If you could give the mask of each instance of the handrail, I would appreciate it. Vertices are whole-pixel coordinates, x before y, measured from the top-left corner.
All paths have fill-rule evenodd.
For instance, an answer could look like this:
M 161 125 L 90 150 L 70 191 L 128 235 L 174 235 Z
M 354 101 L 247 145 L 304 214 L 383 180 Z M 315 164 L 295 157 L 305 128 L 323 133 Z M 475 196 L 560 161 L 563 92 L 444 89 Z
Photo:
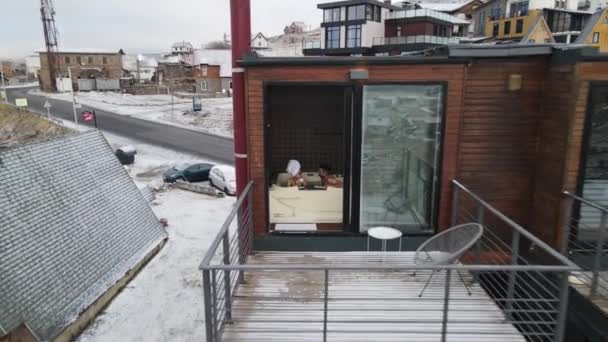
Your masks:
M 319 271 L 327 270 L 338 271 L 367 270 L 373 271 L 384 270 L 389 270 L 398 271 L 403 270 L 407 271 L 412 270 L 450 270 L 473 271 L 526 271 L 553 272 L 576 271 L 580 270 L 579 266 L 549 265 L 492 265 L 488 264 L 472 265 L 455 264 L 447 265 L 409 265 L 405 266 L 383 265 L 379 263 L 365 266 L 357 265 L 320 265 L 298 264 L 259 264 L 225 265 L 222 264 L 201 266 L 201 270 L 238 270 L 245 271 L 268 270 Z
M 567 196 L 571 197 L 576 200 L 589 206 L 599 210 L 605 213 L 608 213 L 608 208 L 602 206 L 594 202 L 592 202 L 576 195 L 568 191 L 563 191 L 563 194 Z
M 209 247 L 207 252 L 204 257 L 203 260 L 199 266 L 199 270 L 210 269 L 205 266 L 209 266 L 212 259 L 216 252 L 221 242 L 224 235 L 230 226 L 234 218 L 237 214 L 242 204 L 246 198 L 253 185 L 253 181 L 250 181 L 245 188 L 226 219 L 222 227 Z
M 573 270 L 580 268 L 573 262 L 554 249 L 546 243 L 538 238 L 534 235 L 495 208 L 456 180 L 452 180 L 452 183 L 466 193 L 499 218 L 504 221 L 510 226 L 515 229 L 521 234 L 535 244 L 541 248 L 550 255 L 566 265 L 572 267 Z

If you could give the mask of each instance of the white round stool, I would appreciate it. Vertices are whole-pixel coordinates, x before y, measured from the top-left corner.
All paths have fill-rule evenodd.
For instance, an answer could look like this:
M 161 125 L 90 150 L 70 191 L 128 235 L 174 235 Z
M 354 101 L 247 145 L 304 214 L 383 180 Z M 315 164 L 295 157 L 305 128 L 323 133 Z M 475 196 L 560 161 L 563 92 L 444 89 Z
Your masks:
M 371 227 L 367 232 L 368 235 L 367 240 L 367 250 L 370 251 L 370 237 L 377 239 L 382 241 L 382 251 L 385 252 L 387 251 L 387 241 L 397 239 L 399 239 L 399 251 L 401 251 L 402 239 L 403 233 L 395 228 L 387 227 Z

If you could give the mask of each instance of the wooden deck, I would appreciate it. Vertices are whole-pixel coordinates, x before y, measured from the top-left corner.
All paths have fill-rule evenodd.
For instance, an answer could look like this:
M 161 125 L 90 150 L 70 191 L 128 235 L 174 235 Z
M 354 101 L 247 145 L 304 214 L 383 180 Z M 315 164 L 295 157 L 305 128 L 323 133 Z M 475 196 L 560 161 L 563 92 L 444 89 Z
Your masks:
M 414 275 L 404 271 L 365 272 L 361 271 L 330 271 L 329 276 L 327 341 L 439 341 L 443 316 L 445 273 L 437 274 L 421 299 L 418 295 L 428 277 L 429 272 Z M 240 286 L 233 307 L 233 322 L 225 326 L 223 341 L 245 342 L 290 341 L 323 341 L 324 272 L 264 271 L 246 274 L 246 283 Z M 514 326 L 507 322 L 503 313 L 479 285 L 472 284 L 472 296 L 468 294 L 456 273 L 452 275 L 449 308 L 448 342 L 492 342 L 496 341 L 523 342 L 524 338 Z M 376 253 L 353 252 L 343 253 L 275 252 L 269 253 L 260 253 L 250 258 L 249 263 L 258 264 L 301 264 L 334 265 L 377 263 L 381 262 L 396 266 L 413 265 L 413 252 Z M 472 277 L 465 275 L 465 281 L 470 283 Z

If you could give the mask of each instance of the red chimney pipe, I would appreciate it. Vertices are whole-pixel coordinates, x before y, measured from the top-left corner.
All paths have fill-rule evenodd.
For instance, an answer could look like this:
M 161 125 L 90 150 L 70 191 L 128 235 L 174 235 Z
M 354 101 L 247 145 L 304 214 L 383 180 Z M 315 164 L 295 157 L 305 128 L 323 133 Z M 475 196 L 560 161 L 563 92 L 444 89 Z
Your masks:
M 246 53 L 251 52 L 251 35 L 250 0 L 230 0 L 231 16 L 232 73 L 233 97 L 233 119 L 235 162 L 237 189 L 237 196 L 241 194 L 245 188 L 249 180 L 248 169 L 246 117 L 244 70 L 237 65 L 237 61 L 242 59 Z

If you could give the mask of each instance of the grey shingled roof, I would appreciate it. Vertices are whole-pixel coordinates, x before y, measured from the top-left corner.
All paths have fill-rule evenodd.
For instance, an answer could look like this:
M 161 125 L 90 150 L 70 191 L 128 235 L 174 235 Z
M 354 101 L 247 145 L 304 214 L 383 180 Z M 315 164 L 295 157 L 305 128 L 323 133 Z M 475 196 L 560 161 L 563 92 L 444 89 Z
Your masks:
M 119 163 L 103 136 L 96 131 L 18 147 L 0 152 L 0 325 L 4 331 L 10 331 L 25 321 L 42 340 L 50 340 L 71 322 L 167 236 L 154 214 L 123 167 Z

